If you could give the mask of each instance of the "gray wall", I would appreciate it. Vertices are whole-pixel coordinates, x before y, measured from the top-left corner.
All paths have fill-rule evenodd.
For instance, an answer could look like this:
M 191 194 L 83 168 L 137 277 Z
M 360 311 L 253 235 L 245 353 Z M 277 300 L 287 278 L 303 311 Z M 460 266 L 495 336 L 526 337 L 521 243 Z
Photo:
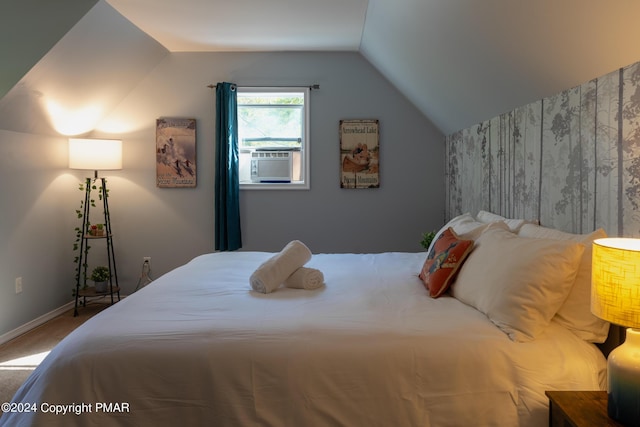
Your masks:
M 164 272 L 200 253 L 213 251 L 214 135 L 215 93 L 205 86 L 220 81 L 230 81 L 242 85 L 305 85 L 316 83 L 322 88 L 311 93 L 311 191 L 281 191 L 243 190 L 240 195 L 244 250 L 278 251 L 291 239 L 304 240 L 314 252 L 373 252 L 399 250 L 418 251 L 421 232 L 442 222 L 444 214 L 443 142 L 441 134 L 357 53 L 225 53 L 215 54 L 181 53 L 170 55 L 128 96 L 105 122 L 122 124 L 135 130 L 122 136 L 125 143 L 125 170 L 117 173 L 129 182 L 122 182 L 123 191 L 113 192 L 113 203 L 124 204 L 114 215 L 127 238 L 125 249 L 129 254 L 126 259 L 137 266 L 142 256 L 153 256 L 154 272 Z M 198 184 L 197 189 L 159 189 L 155 187 L 154 129 L 155 119 L 160 116 L 197 118 Z M 381 138 L 381 189 L 347 190 L 339 188 L 339 146 L 338 123 L 341 118 L 376 118 L 380 120 Z M 135 233 L 151 224 L 164 225 L 157 232 Z
M 152 277 L 158 276 L 200 254 L 213 251 L 214 139 L 215 92 L 205 86 L 220 81 L 232 81 L 240 85 L 295 85 L 320 84 L 320 90 L 311 92 L 312 181 L 310 191 L 242 191 L 241 200 L 244 250 L 277 251 L 291 239 L 301 239 L 315 252 L 419 251 L 421 232 L 438 227 L 444 221 L 444 137 L 358 53 L 168 53 L 97 126 L 90 136 L 122 138 L 124 146 L 124 170 L 107 172 L 118 271 L 125 294 L 133 291 L 140 275 L 142 256 L 152 256 Z M 3 216 L 0 225 L 0 335 L 70 301 L 74 267 L 72 247 L 77 220 L 74 213 L 82 196 L 76 185 L 86 173 L 66 169 L 66 137 L 4 131 L 0 133 L 0 207 Z M 155 184 L 155 118 L 162 117 L 194 117 L 197 121 L 198 186 L 193 189 L 158 189 Z M 381 189 L 340 190 L 338 123 L 341 118 L 379 118 L 381 137 Z M 15 295 L 14 278 L 23 276 L 24 293 Z
M 77 179 L 66 169 L 67 157 L 66 138 L 17 133 L 0 130 L 0 335 L 42 315 L 70 301 L 74 268 L 71 249 L 73 237 L 74 211 L 76 207 Z M 14 283 L 16 277 L 23 277 L 23 292 L 16 295 Z

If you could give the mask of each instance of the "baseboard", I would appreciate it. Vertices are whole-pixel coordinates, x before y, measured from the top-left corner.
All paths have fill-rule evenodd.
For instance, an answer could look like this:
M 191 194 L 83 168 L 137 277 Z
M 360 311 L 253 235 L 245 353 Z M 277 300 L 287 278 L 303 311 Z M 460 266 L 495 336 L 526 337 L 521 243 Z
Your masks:
M 27 332 L 62 314 L 68 310 L 74 307 L 76 301 L 70 301 L 70 302 L 29 322 L 19 327 L 0 336 L 0 344 L 3 344 Z
M 0 336 L 0 345 L 20 336 L 56 317 L 75 307 L 75 301 L 73 300 L 68 303 L 25 324 Z M 129 296 L 124 294 L 120 296 L 120 300 Z

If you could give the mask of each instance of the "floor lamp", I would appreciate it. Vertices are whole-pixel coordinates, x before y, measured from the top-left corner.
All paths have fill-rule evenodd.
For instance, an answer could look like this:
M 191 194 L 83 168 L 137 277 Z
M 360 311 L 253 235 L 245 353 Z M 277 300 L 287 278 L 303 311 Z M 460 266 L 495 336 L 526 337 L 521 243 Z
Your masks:
M 609 354 L 607 362 L 608 386 L 608 416 L 626 425 L 633 426 L 640 425 L 640 239 L 622 238 L 596 239 L 593 244 L 593 252 L 591 310 L 593 314 L 612 323 L 626 327 L 626 341 Z
M 115 257 L 113 246 L 108 199 L 108 192 L 105 177 L 98 178 L 98 170 L 117 170 L 122 169 L 122 144 L 121 140 L 99 139 L 91 139 L 69 138 L 69 169 L 94 170 L 93 184 L 92 178 L 87 177 L 85 183 L 85 197 L 83 207 L 82 226 L 79 245 L 80 252 L 77 261 L 77 268 L 74 317 L 78 315 L 78 305 L 81 297 L 84 306 L 88 297 L 110 295 L 112 305 L 114 301 L 114 293 L 120 298 Z M 95 238 L 101 238 L 106 239 L 108 267 L 110 274 L 107 293 L 98 292 L 95 288 L 86 289 L 88 240 Z M 90 208 L 94 203 L 91 198 L 91 192 L 97 179 L 101 179 L 100 196 L 103 205 L 104 221 L 104 235 L 98 236 L 89 234 L 90 218 Z

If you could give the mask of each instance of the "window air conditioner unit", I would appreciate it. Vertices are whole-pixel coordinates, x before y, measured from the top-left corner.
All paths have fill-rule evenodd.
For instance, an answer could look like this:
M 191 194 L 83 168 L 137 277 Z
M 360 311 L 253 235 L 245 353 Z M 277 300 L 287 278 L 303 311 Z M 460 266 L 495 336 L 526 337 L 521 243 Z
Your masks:
M 255 151 L 251 153 L 251 182 L 272 182 L 276 183 L 292 181 L 292 152 L 288 151 Z

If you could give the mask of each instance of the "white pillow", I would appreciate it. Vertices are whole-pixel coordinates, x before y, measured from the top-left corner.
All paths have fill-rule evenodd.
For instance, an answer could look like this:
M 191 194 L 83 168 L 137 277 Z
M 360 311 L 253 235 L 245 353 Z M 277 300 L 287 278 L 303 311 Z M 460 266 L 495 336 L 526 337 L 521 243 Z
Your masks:
M 492 224 L 476 221 L 470 213 L 465 213 L 456 217 L 455 217 L 445 224 L 435 235 L 427 251 L 428 255 L 430 253 L 438 238 L 443 232 L 451 227 L 461 240 L 476 240 L 484 230 Z
M 539 222 L 535 220 L 516 219 L 508 218 L 491 212 L 480 210 L 476 216 L 476 219 L 480 222 L 486 223 L 490 223 L 502 221 L 508 226 L 511 231 L 516 232 L 525 224 L 536 224 Z
M 566 298 L 574 282 L 584 249 L 582 244 L 572 242 L 547 239 L 524 238 L 496 226 L 492 225 L 479 237 L 473 250 L 460 270 L 450 292 L 454 297 L 482 312 L 514 341 L 524 342 L 533 340 L 546 328 Z
M 524 237 L 543 238 L 561 240 L 567 240 L 581 243 L 585 245 L 585 249 L 574 284 L 567 298 L 555 316 L 553 320 L 570 330 L 585 341 L 596 343 L 602 343 L 606 340 L 609 329 L 609 323 L 597 317 L 591 313 L 590 306 L 591 295 L 592 243 L 595 239 L 607 237 L 606 233 L 602 228 L 588 234 L 572 234 L 553 229 L 525 223 L 517 234 Z

